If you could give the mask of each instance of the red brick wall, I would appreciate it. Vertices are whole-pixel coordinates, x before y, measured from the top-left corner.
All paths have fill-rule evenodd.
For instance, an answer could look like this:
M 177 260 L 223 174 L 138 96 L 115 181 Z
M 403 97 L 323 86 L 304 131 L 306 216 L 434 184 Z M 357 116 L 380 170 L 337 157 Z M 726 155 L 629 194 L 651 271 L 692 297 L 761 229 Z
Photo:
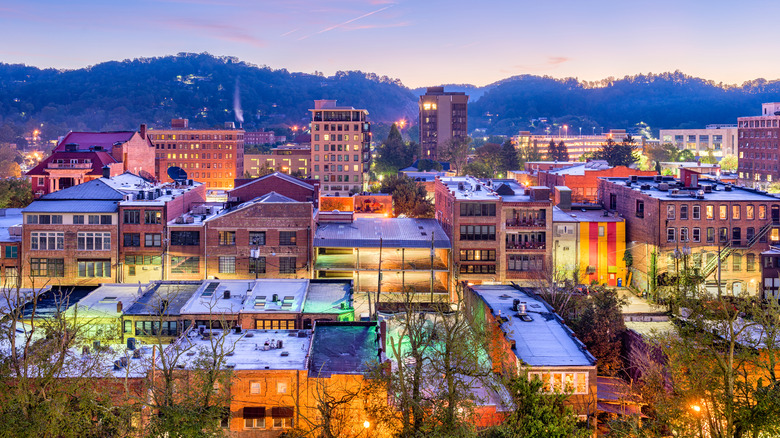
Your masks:
M 255 180 L 250 184 L 246 184 L 230 191 L 227 196 L 238 198 L 238 202 L 245 202 L 264 195 L 273 191 L 297 201 L 302 202 L 311 202 L 316 201 L 317 193 L 314 191 L 302 186 L 273 175 L 263 178 Z
M 598 178 L 603 177 L 628 177 L 632 175 L 651 176 L 658 174 L 654 171 L 643 171 L 629 168 L 625 166 L 617 166 L 612 168 L 603 170 L 586 170 L 584 175 L 560 175 L 544 171 L 538 172 L 539 185 L 546 186 L 553 190 L 555 186 L 568 186 L 572 191 L 572 202 L 578 203 L 583 202 L 593 203 L 597 202 Z
M 147 137 L 141 137 L 140 133 L 136 132 L 130 140 L 120 146 L 115 146 L 112 151 L 112 155 L 114 159 L 122 163 L 123 171 L 128 171 L 134 174 L 139 175 L 142 171 L 151 176 L 155 176 L 155 149 Z

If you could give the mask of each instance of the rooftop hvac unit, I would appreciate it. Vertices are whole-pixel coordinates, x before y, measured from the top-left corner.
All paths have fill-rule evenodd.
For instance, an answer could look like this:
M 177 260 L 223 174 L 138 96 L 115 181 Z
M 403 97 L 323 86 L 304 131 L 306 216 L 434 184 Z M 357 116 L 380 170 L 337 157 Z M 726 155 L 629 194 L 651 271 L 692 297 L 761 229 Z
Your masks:
M 664 192 L 669 190 L 669 186 L 668 183 L 659 183 L 657 187 L 658 190 L 660 191 L 664 191 Z
M 705 193 L 711 193 L 713 189 L 714 188 L 710 185 L 703 185 L 704 194 Z
M 661 182 L 662 180 L 662 175 L 655 175 L 654 177 L 654 181 L 657 182 Z
M 671 195 L 678 195 L 679 193 L 679 189 L 678 189 L 674 188 L 676 189 L 671 189 L 670 194 Z
M 186 222 L 186 223 L 190 224 L 194 223 L 194 217 L 190 216 L 191 217 L 187 217 Z
M 184 218 L 182 217 L 178 217 L 175 219 L 175 223 L 178 224 L 183 224 L 184 222 Z
M 630 178 L 631 182 L 637 182 L 638 180 L 638 176 L 636 175 L 631 175 Z

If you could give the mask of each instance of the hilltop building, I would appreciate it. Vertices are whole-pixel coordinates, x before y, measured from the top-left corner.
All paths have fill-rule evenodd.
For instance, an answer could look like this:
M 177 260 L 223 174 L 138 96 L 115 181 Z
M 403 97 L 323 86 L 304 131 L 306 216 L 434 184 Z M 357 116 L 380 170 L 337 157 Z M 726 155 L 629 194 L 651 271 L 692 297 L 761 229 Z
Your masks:
M 671 144 L 680 149 L 686 149 L 692 151 L 695 156 L 702 157 L 707 157 L 711 150 L 713 156 L 717 159 L 719 159 L 726 155 L 736 155 L 738 151 L 738 129 L 736 124 L 716 124 L 714 125 L 708 125 L 703 129 L 664 129 L 660 130 L 659 137 L 661 144 Z
M 739 184 L 760 189 L 766 189 L 771 183 L 779 180 L 780 176 L 778 149 L 778 134 L 780 134 L 780 102 L 762 103 L 762 113 L 758 116 L 738 117 L 738 143 L 739 161 L 738 168 Z

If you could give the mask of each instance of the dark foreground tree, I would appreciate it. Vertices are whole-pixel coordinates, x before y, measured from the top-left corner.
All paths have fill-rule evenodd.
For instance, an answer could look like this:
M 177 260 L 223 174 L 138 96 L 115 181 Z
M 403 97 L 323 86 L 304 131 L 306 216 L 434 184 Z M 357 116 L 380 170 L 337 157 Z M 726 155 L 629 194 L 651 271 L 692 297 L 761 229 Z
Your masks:
M 457 175 L 461 175 L 471 149 L 472 138 L 459 136 L 447 140 L 442 146 L 438 152 L 438 158 L 443 161 L 450 163 L 450 169 L 454 171 Z
M 638 157 L 636 153 L 636 146 L 633 138 L 629 135 L 620 143 L 616 143 L 613 139 L 608 139 L 606 143 L 602 145 L 602 148 L 594 152 L 591 157 L 596 160 L 604 160 L 611 166 L 630 166 L 638 161 Z
M 602 287 L 592 291 L 589 297 L 585 302 L 585 308 L 581 310 L 577 318 L 573 320 L 571 325 L 577 336 L 587 347 L 589 352 L 597 359 L 597 366 L 600 374 L 615 376 L 622 367 L 621 348 L 623 335 L 626 329 L 621 310 L 623 303 L 615 290 Z
M 520 165 L 518 152 L 511 140 L 512 139 L 508 139 L 503 142 L 501 149 L 501 164 L 500 171 L 505 173 L 509 171 L 516 170 L 520 170 Z
M 432 202 L 428 199 L 426 189 L 419 183 L 404 175 L 394 175 L 383 180 L 380 189 L 381 193 L 388 193 L 392 195 L 393 201 L 393 209 L 396 216 L 403 215 L 416 218 L 428 218 L 433 217 L 434 208 Z
M 415 144 L 408 144 L 404 142 L 401 134 L 396 125 L 393 123 L 386 139 L 378 148 L 378 155 L 375 166 L 375 172 L 379 174 L 395 174 L 399 170 L 412 164 L 418 146 Z

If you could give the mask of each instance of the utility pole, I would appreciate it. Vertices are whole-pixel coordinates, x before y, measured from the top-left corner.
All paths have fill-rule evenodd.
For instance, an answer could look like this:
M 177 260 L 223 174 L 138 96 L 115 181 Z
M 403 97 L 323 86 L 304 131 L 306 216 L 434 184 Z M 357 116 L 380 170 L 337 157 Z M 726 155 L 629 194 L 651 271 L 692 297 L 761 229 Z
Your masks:
M 380 235 L 379 255 L 378 274 L 377 293 L 375 303 L 374 302 L 373 320 L 376 320 L 376 318 L 381 291 L 382 277 L 382 272 L 381 268 L 382 262 L 383 239 Z
M 431 304 L 434 300 L 434 285 L 435 281 L 434 272 L 434 256 L 435 252 L 434 241 L 434 236 L 435 232 L 431 231 L 431 248 L 430 252 L 431 274 L 430 288 L 431 294 Z

